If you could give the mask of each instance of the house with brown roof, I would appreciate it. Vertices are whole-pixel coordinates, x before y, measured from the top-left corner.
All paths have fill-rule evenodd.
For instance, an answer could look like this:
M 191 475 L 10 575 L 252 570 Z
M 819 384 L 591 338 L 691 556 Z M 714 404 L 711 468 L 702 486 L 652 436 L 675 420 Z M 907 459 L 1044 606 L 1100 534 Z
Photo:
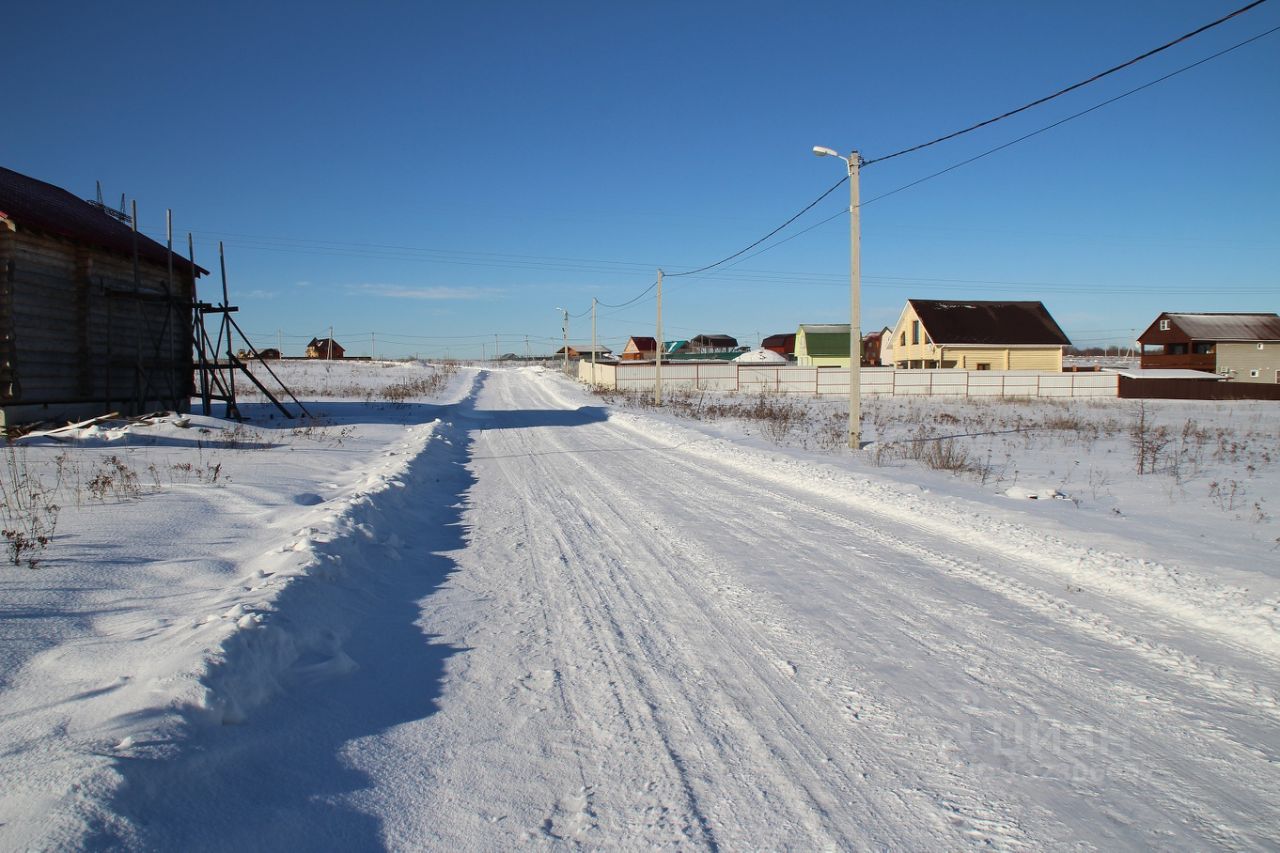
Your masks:
M 631 336 L 620 355 L 620 359 L 625 361 L 648 360 L 655 359 L 657 351 L 657 343 L 655 337 Z
M 1280 383 L 1280 316 L 1274 313 L 1190 313 L 1164 312 L 1137 338 L 1141 346 L 1141 368 L 1146 369 L 1190 369 L 1216 373 L 1238 382 Z
M 612 358 L 612 349 L 602 345 L 576 345 L 570 344 L 567 348 L 567 358 L 572 359 L 591 359 L 594 352 L 597 360 L 608 359 Z M 566 347 L 562 347 L 555 351 L 554 356 L 561 358 L 565 357 Z
M 332 338 L 313 338 L 307 345 L 305 353 L 307 358 L 330 360 L 339 360 L 344 357 L 345 349 Z
M 1040 301 L 964 301 L 909 299 L 892 334 L 892 355 L 894 366 L 901 369 L 1040 370 L 1061 372 L 1063 349 L 1071 343 Z
M 733 352 L 739 349 L 739 344 L 735 337 L 725 334 L 700 334 L 690 339 L 688 343 L 690 352 L 704 354 Z
M 761 344 L 761 349 L 772 351 L 789 359 L 794 356 L 796 345 L 796 333 L 779 333 L 764 338 Z
M 133 229 L 131 217 L 82 199 L 59 187 L 0 167 L 0 424 L 64 419 L 108 413 L 136 414 L 161 409 L 187 411 L 194 388 L 192 320 L 196 278 L 208 272 Z

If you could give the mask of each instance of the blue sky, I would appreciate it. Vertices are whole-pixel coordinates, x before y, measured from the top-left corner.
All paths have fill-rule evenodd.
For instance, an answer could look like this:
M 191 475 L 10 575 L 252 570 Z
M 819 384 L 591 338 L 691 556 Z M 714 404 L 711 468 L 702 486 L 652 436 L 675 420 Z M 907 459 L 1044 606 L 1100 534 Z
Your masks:
M 698 268 L 743 248 L 804 207 L 841 177 L 844 164 L 809 153 L 815 144 L 875 157 L 939 136 L 1069 85 L 1242 6 L 1245 0 L 1099 2 L 697 3 L 230 3 L 26 3 L 5 11 L 6 89 L 0 164 L 90 197 L 101 179 L 107 200 L 137 199 L 143 230 L 162 237 L 165 208 L 172 208 L 178 233 L 195 233 L 198 263 L 216 271 L 216 242 L 225 241 L 232 299 L 258 347 L 282 341 L 288 354 L 329 329 L 354 354 L 474 357 L 495 350 L 548 352 L 560 345 L 560 307 L 588 313 L 592 298 L 618 305 L 640 294 L 657 275 Z M 862 209 L 864 329 L 893 324 L 907 298 L 1040 299 L 1079 346 L 1125 341 L 1162 311 L 1277 311 L 1280 297 L 1280 32 L 1102 109 Z M 779 238 L 835 218 L 776 247 L 703 276 L 667 278 L 663 303 L 666 338 L 725 331 L 748 343 L 806 322 L 848 322 L 848 192 L 843 186 Z M 1199 37 L 1038 109 L 927 150 L 865 168 L 860 191 L 869 200 L 1280 25 L 1280 0 L 1273 0 Z M 655 303 L 648 297 L 625 309 L 599 309 L 598 335 L 617 350 L 631 334 L 653 334 Z M 590 317 L 571 320 L 571 340 L 590 341 Z M 217 275 L 203 280 L 203 295 L 219 290 Z

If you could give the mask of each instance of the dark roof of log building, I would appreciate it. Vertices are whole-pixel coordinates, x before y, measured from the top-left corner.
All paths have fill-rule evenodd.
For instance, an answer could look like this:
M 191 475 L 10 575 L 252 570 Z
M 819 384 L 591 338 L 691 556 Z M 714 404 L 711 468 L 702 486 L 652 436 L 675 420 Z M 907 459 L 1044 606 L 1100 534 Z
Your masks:
M 112 217 L 94 205 L 63 189 L 0 166 L 0 220 L 9 219 L 21 229 L 41 232 L 127 256 L 132 258 L 134 250 L 134 232 L 130 226 Z M 166 266 L 170 253 L 166 247 L 140 233 L 137 237 L 138 259 Z M 174 268 L 188 273 L 194 266 L 186 259 L 173 252 Z M 197 276 L 207 274 L 207 270 L 194 265 Z
M 910 299 L 910 303 L 933 342 L 939 344 L 1016 345 L 1069 345 L 1070 341 L 1040 301 L 1003 302 L 997 301 L 950 301 Z

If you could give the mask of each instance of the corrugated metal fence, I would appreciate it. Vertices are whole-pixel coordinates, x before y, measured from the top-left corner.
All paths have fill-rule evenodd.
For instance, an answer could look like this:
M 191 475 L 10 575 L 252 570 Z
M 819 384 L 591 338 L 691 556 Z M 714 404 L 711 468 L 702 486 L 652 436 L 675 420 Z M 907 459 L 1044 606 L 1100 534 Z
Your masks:
M 897 370 L 891 368 L 864 368 L 860 373 L 862 395 L 989 397 L 1117 397 L 1119 376 L 1113 373 L 1060 373 L 1029 371 Z M 841 368 L 821 368 L 787 365 L 742 365 L 731 363 L 675 363 L 662 365 L 662 382 L 665 389 L 711 390 L 750 393 L 805 394 L 817 396 L 848 396 L 849 371 Z M 652 390 L 655 380 L 655 365 L 651 362 L 628 364 L 596 364 L 583 360 L 577 367 L 580 381 L 621 390 Z

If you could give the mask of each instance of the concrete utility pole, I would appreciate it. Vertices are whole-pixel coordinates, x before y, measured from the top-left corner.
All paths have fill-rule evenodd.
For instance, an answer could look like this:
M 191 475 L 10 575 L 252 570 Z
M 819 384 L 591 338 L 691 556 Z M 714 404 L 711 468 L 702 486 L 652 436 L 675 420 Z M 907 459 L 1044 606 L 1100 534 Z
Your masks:
M 330 331 L 327 349 L 327 360 L 332 360 L 333 356 L 334 343 L 333 334 L 333 326 L 331 326 L 329 330 Z
M 858 151 L 852 151 L 847 159 L 828 147 L 815 146 L 812 150 L 816 156 L 833 156 L 845 161 L 848 171 L 850 190 L 850 244 L 851 248 L 850 277 L 851 307 L 848 441 L 851 450 L 860 450 L 861 426 L 861 394 L 860 371 L 861 363 L 860 298 L 860 200 L 859 177 L 862 160 Z
M 658 268 L 657 289 L 656 346 L 655 359 L 655 387 L 654 394 L 655 406 L 661 406 L 662 389 L 661 384 L 661 373 L 662 355 L 664 347 L 663 340 L 662 315 L 662 293 L 663 271 Z
M 593 297 L 592 306 L 592 385 L 596 385 L 596 369 L 597 359 L 596 352 L 597 346 L 596 323 L 597 298 Z
M 562 370 L 567 373 L 568 351 L 569 314 L 567 310 L 562 308 L 556 308 L 563 313 L 562 323 L 563 345 L 562 353 L 563 357 Z

